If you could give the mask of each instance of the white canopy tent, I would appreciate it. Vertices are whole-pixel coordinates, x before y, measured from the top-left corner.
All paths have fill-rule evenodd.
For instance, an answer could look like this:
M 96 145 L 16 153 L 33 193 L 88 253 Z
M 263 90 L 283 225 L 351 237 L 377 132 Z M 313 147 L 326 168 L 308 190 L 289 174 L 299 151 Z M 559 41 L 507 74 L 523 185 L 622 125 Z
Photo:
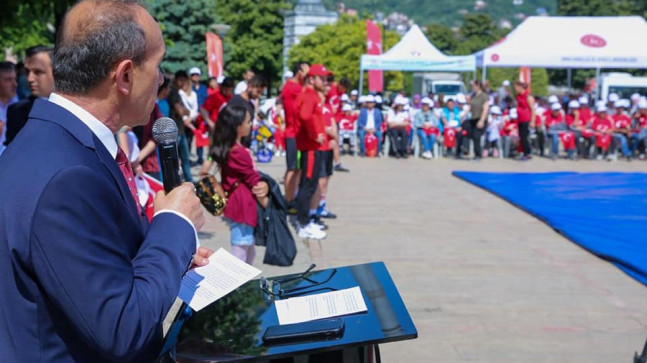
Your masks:
M 595 68 L 598 72 L 602 68 L 647 68 L 647 47 L 641 46 L 641 40 L 647 39 L 647 22 L 641 16 L 611 17 L 542 17 L 534 16 L 526 19 L 506 37 L 497 43 L 475 54 L 478 66 L 483 68 L 483 79 L 485 79 L 487 67 L 509 67 L 576 68 Z
M 408 71 L 442 71 L 475 72 L 476 68 L 475 58 L 473 55 L 461 56 L 447 56 L 434 47 L 429 41 L 418 26 L 414 25 L 402 38 L 397 44 L 382 55 L 362 55 L 360 62 L 360 90 L 362 89 L 363 83 L 363 72 L 366 70 L 385 70 Z

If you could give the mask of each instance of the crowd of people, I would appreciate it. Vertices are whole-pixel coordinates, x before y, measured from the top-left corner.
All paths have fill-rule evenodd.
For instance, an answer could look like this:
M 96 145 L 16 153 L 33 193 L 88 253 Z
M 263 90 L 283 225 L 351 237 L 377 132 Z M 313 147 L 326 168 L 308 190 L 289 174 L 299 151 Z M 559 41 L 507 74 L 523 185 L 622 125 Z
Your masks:
M 357 152 L 361 156 L 390 156 L 403 159 L 413 154 L 428 159 L 445 156 L 461 159 L 471 155 L 474 161 L 487 157 L 517 158 L 522 161 L 530 160 L 533 155 L 549 157 L 554 160 L 561 157 L 573 159 L 597 159 L 616 160 L 620 155 L 628 160 L 645 157 L 645 141 L 647 133 L 647 99 L 642 94 L 633 94 L 630 99 L 622 99 L 615 93 L 609 94 L 608 100 L 595 102 L 586 94 L 563 96 L 552 95 L 546 98 L 532 97 L 525 83 L 504 81 L 501 88 L 493 93 L 485 82 L 472 81 L 472 93 L 454 95 L 430 94 L 424 98 L 416 94 L 411 99 L 403 92 L 394 95 L 390 102 L 380 95 L 358 96 L 356 89 L 340 96 L 340 113 L 336 118 L 339 125 L 339 143 L 349 145 L 351 153 Z

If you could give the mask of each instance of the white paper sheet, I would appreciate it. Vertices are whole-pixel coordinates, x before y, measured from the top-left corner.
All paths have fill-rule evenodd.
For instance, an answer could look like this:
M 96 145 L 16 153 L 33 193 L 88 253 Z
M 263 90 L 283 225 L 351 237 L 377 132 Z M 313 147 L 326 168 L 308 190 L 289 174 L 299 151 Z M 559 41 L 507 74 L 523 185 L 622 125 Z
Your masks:
M 255 277 L 261 274 L 261 271 L 246 263 L 240 260 L 221 247 L 210 257 L 208 265 L 196 268 L 186 273 L 182 281 L 178 297 L 190 306 L 195 312 L 200 310 L 234 290 Z
M 275 301 L 275 304 L 280 325 L 287 324 L 297 323 L 351 314 L 368 311 L 359 286 L 347 289 L 331 292 L 279 300 Z

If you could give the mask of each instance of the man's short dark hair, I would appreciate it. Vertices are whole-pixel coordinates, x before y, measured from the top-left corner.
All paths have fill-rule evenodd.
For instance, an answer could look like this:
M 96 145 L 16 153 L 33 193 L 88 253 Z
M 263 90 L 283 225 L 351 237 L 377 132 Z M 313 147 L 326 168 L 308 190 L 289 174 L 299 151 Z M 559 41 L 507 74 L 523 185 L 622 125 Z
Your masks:
M 1 63 L 0 61 L 0 73 L 16 72 L 16 66 L 14 63 L 6 61 L 2 61 Z
M 339 85 L 340 85 L 346 89 L 350 89 L 351 85 L 350 84 L 350 80 L 348 78 L 344 77 L 339 80 Z
M 28 48 L 25 53 L 26 58 L 28 58 L 38 54 L 41 53 L 45 52 L 49 54 L 50 58 L 52 57 L 53 51 L 53 47 L 49 46 L 42 45 L 39 45 Z
M 119 62 L 126 59 L 131 59 L 137 67 L 145 60 L 148 50 L 145 32 L 137 22 L 133 6 L 141 6 L 138 1 L 132 0 L 109 1 L 105 0 L 89 0 L 94 3 L 93 14 L 88 15 L 81 19 L 78 24 L 74 24 L 75 29 L 85 29 L 81 31 L 68 29 L 67 16 L 59 30 L 53 54 L 53 72 L 56 91 L 68 94 L 80 94 L 85 93 L 93 89 L 105 80 L 112 68 Z
M 174 79 L 177 80 L 179 78 L 183 78 L 188 79 L 189 77 L 187 72 L 183 70 L 179 70 L 175 72 Z
M 250 87 L 267 87 L 267 82 L 263 76 L 257 74 L 249 80 L 248 85 Z
M 307 62 L 301 61 L 294 64 L 292 71 L 295 76 L 299 71 L 301 71 L 301 67 L 304 65 L 310 66 L 311 65 Z
M 222 88 L 234 88 L 234 79 L 230 77 L 226 77 L 223 81 L 220 86 Z

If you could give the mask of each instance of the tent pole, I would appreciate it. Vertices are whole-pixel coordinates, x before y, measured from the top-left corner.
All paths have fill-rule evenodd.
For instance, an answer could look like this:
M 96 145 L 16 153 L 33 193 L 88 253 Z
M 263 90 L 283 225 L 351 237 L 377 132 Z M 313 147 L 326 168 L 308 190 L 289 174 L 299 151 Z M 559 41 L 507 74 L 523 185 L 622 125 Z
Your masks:
M 600 67 L 597 67 L 596 70 L 596 86 L 594 91 L 595 99 L 598 100 L 600 96 L 599 89 L 600 91 Z
M 572 70 L 573 69 L 569 68 L 567 70 L 567 80 L 568 90 L 569 94 L 570 94 L 572 86 Z
M 358 91 L 359 95 L 362 95 L 363 93 L 363 72 L 364 72 L 363 68 L 360 67 L 359 87 Z
M 486 71 L 486 66 L 484 65 L 483 64 L 482 77 L 481 81 L 483 82 L 485 81 L 487 72 Z

